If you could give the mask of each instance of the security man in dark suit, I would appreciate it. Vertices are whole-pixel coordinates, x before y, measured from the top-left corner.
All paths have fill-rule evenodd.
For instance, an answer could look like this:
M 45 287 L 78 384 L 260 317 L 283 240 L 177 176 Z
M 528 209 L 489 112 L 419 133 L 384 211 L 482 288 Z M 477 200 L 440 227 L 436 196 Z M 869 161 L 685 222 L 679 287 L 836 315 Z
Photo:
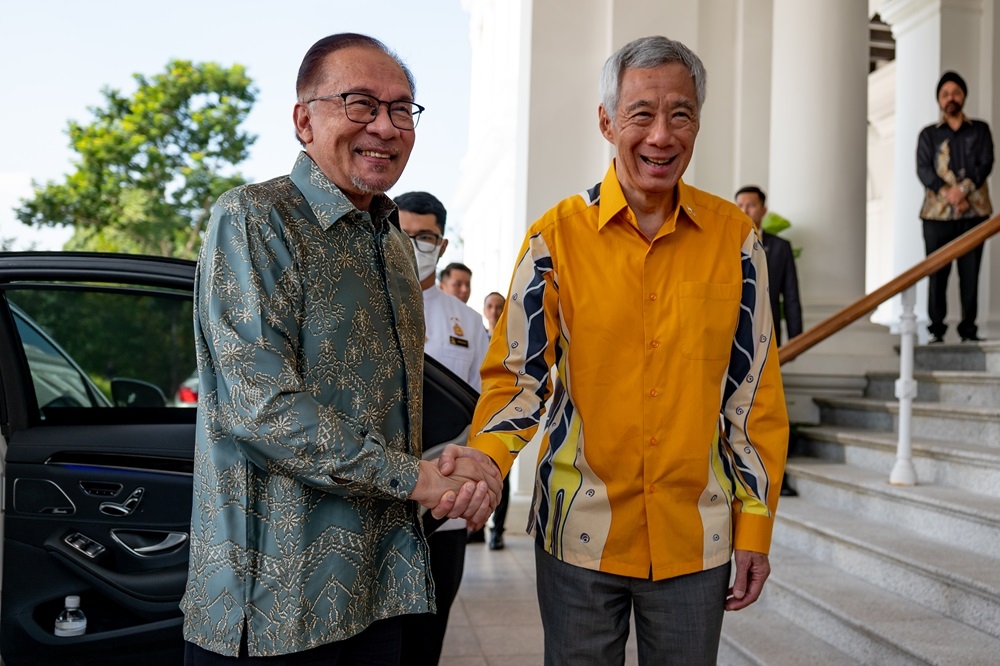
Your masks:
M 789 340 L 801 334 L 803 328 L 799 296 L 797 274 L 791 244 L 786 240 L 761 230 L 761 221 L 768 210 L 765 205 L 766 195 L 758 186 L 745 186 L 736 193 L 735 202 L 752 221 L 760 234 L 767 258 L 768 274 L 770 286 L 770 298 L 776 338 L 779 346 L 784 342 L 781 333 L 781 318 L 784 317 Z

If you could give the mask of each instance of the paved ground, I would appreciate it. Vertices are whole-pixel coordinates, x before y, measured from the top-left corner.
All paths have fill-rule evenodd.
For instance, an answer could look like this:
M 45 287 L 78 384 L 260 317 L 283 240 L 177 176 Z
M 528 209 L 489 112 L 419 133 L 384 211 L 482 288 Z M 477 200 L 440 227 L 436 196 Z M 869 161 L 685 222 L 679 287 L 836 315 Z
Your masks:
M 534 549 L 532 540 L 524 532 L 508 530 L 505 534 L 505 549 L 491 552 L 484 543 L 468 544 L 464 574 L 458 596 L 451 610 L 440 666 L 543 666 L 543 636 L 535 589 Z M 637 664 L 633 634 L 627 647 L 626 665 Z

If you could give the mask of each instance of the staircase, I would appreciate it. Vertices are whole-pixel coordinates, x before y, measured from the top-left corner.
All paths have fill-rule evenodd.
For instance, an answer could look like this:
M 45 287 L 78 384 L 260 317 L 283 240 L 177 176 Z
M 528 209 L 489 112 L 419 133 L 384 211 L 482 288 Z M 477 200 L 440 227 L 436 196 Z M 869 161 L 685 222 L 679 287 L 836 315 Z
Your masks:
M 898 405 L 893 395 L 895 376 L 870 373 L 864 398 L 817 398 L 822 424 L 801 428 L 786 473 L 799 495 L 780 499 L 770 559 L 772 570 L 761 599 L 747 610 L 726 614 L 718 663 L 727 665 L 788 666 L 807 664 L 917 664 L 982 666 L 1000 664 L 1000 342 L 917 346 L 915 360 L 919 390 L 913 409 L 913 460 L 919 484 L 910 488 L 887 484 L 895 460 Z

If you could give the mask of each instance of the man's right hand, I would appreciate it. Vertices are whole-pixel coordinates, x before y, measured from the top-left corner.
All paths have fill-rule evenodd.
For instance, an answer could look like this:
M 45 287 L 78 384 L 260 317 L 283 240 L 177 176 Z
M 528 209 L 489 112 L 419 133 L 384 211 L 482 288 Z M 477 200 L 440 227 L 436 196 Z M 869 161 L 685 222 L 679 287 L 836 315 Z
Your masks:
M 456 474 L 487 482 L 490 491 L 492 505 L 489 512 L 482 518 L 482 524 L 475 524 L 479 521 L 469 521 L 471 530 L 479 529 L 489 517 L 498 502 L 502 492 L 503 478 L 495 461 L 479 450 L 452 444 L 447 446 L 438 459 L 438 467 L 442 474 L 449 476 Z M 466 505 L 467 495 L 459 494 L 454 497 L 454 503 L 449 505 L 450 498 L 444 498 L 440 506 L 452 518 L 456 512 L 462 515 L 469 513 Z
M 477 462 L 467 459 L 459 462 L 450 475 L 445 475 L 434 462 L 420 460 L 420 469 L 417 484 L 409 497 L 431 510 L 432 514 L 435 518 L 465 518 L 471 529 L 479 529 L 484 525 L 498 503 L 502 488 L 498 472 L 493 476 Z

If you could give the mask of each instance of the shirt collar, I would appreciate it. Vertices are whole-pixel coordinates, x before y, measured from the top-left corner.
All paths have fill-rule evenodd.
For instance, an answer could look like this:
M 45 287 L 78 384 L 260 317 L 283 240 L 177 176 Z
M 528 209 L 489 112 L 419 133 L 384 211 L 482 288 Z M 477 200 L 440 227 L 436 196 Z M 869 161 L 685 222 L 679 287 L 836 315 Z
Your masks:
M 303 195 L 322 228 L 326 230 L 341 218 L 353 214 L 369 219 L 378 227 L 387 222 L 399 228 L 397 208 L 390 198 L 383 194 L 378 194 L 373 197 L 370 212 L 362 211 L 353 205 L 342 192 L 321 170 L 305 151 L 301 151 L 298 156 L 290 174 L 290 179 Z
M 615 161 L 613 160 L 601 184 L 599 204 L 598 230 L 600 230 L 620 213 L 625 212 L 628 216 L 622 220 L 638 228 L 634 216 L 628 209 L 628 205 L 615 171 Z M 667 234 L 676 228 L 676 221 L 679 216 L 685 217 L 699 227 L 702 226 L 698 216 L 692 191 L 681 178 L 678 182 L 675 208 L 664 223 L 664 230 Z
M 972 125 L 972 120 L 967 116 L 963 112 L 962 117 L 962 125 Z M 939 121 L 936 126 L 939 128 L 946 124 L 946 116 L 942 113 Z

